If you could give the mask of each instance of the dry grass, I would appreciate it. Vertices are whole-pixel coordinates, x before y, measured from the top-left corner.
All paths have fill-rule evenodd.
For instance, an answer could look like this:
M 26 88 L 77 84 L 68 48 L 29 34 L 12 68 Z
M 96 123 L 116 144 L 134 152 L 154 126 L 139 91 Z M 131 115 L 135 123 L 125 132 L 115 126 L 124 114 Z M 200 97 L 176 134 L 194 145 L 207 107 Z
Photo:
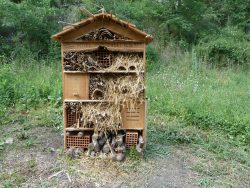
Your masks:
M 134 55 L 130 55 L 118 54 L 118 55 L 114 57 L 114 61 L 111 66 L 103 70 L 107 71 L 111 71 L 109 72 L 116 71 L 135 71 L 139 73 L 143 71 L 144 71 L 143 57 L 142 59 L 138 54 Z
M 120 104 L 124 106 L 125 104 L 127 108 L 128 108 L 133 110 L 138 102 L 143 102 L 144 100 L 144 88 L 145 90 L 144 81 L 144 75 L 142 74 L 139 74 L 135 75 L 121 76 L 114 78 L 108 78 L 106 81 L 106 91 L 104 95 L 104 99 L 110 101 L 116 105 Z
M 114 63 L 109 67 L 103 70 L 110 72 L 119 70 L 120 71 L 134 71 L 135 73 L 127 75 L 95 75 L 90 78 L 90 98 L 93 99 L 102 100 L 106 101 L 104 106 L 104 103 L 92 104 L 84 104 L 81 111 L 83 120 L 83 127 L 94 127 L 95 130 L 100 130 L 104 131 L 109 130 L 114 131 L 118 131 L 122 124 L 121 115 L 121 105 L 127 107 L 130 111 L 134 110 L 136 106 L 144 101 L 144 92 L 145 88 L 144 81 L 144 70 L 143 59 L 138 55 L 128 55 L 118 54 L 115 58 Z
M 98 103 L 96 104 L 90 103 L 86 104 L 83 104 L 81 110 L 83 127 L 94 127 L 95 132 L 96 131 L 101 131 L 99 130 L 106 131 L 108 130 L 113 131 L 117 131 L 120 127 L 122 123 L 121 118 L 121 114 L 119 110 L 119 106 L 113 105 L 115 104 L 103 103 Z

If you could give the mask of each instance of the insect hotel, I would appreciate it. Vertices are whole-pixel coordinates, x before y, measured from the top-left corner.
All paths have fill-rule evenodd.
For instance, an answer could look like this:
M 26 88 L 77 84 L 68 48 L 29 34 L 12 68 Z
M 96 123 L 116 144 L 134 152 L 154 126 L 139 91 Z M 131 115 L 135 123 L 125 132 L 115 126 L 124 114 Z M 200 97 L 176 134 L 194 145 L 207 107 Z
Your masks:
M 123 159 L 126 148 L 133 146 L 140 152 L 144 149 L 146 140 L 146 108 L 145 85 L 146 45 L 152 41 L 152 37 L 148 34 L 141 31 L 133 24 L 117 19 L 113 14 L 102 13 L 68 26 L 64 27 L 62 31 L 52 36 L 53 39 L 59 41 L 61 45 L 63 88 L 64 128 L 64 148 L 73 148 L 88 149 L 88 154 L 94 156 L 101 152 L 106 153 L 111 153 L 113 158 L 119 160 Z

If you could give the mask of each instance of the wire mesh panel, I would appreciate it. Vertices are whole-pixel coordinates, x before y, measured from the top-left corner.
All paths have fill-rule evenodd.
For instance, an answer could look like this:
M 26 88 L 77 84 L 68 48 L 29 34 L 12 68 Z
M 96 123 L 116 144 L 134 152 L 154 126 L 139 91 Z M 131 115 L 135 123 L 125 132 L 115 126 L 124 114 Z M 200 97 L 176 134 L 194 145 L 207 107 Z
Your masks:
M 113 56 L 114 56 L 113 52 L 108 51 L 108 50 L 103 48 L 99 48 L 95 53 L 97 61 L 99 66 L 103 68 L 107 68 L 111 66 L 113 61 Z
M 126 134 L 126 148 L 128 148 L 132 146 L 136 146 L 138 142 L 138 132 L 136 131 L 127 131 Z
M 72 148 L 70 147 L 79 148 L 87 149 L 90 142 L 90 136 L 88 135 L 86 135 L 82 137 L 74 136 L 67 136 L 66 138 L 66 142 L 67 148 Z

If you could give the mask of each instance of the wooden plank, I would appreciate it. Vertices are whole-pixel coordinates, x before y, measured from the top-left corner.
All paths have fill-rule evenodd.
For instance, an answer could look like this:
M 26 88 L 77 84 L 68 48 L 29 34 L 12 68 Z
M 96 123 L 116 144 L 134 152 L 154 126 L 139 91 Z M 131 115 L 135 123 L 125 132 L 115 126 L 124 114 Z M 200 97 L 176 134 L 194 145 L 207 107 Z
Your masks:
M 143 33 L 135 32 L 134 29 L 130 29 L 130 27 L 125 27 L 121 25 L 123 24 L 119 24 L 116 22 L 112 21 L 108 19 L 100 19 L 94 21 L 89 24 L 88 24 L 83 27 L 78 27 L 80 28 L 75 29 L 68 33 L 62 36 L 61 41 L 67 41 L 76 39 L 96 29 L 102 28 L 106 28 L 112 31 L 130 39 L 135 40 L 145 41 L 145 35 L 141 34 Z
M 89 74 L 64 74 L 64 101 L 65 99 L 82 100 L 88 100 L 89 98 Z
M 101 103 L 106 103 L 110 101 L 106 100 L 79 100 L 69 99 L 65 99 L 64 102 L 82 102 L 91 103 L 89 102 L 98 103 L 96 102 Z
M 65 131 L 91 131 L 95 129 L 93 128 L 85 128 L 81 127 L 79 128 L 69 127 L 65 129 L 67 130 Z
M 142 133 L 143 138 L 144 140 L 144 149 L 146 148 L 147 134 L 147 101 L 146 92 L 144 92 L 144 98 L 146 98 L 145 102 L 144 115 L 144 129 Z M 144 84 L 146 87 L 146 75 L 147 77 L 146 72 L 146 44 L 144 44 L 143 60 L 144 64 L 144 71 L 145 69 L 144 78 Z
M 107 49 L 111 51 L 130 52 L 144 52 L 144 43 L 138 42 L 129 43 L 129 42 L 119 42 L 114 43 L 105 41 L 97 43 L 95 42 L 76 42 L 78 43 L 72 42 L 66 42 L 62 43 L 62 49 L 64 52 L 79 51 L 92 51 L 97 50 L 99 46 L 103 46 L 108 48 Z
M 136 105 L 135 109 L 129 109 L 126 107 L 122 107 L 121 111 L 122 121 L 122 129 L 128 129 L 135 130 L 144 129 L 145 117 L 145 103 L 140 104 Z
M 98 74 L 102 73 L 109 74 L 136 74 L 139 72 L 135 71 L 90 71 L 86 72 L 80 71 L 64 71 L 64 73 L 69 74 L 86 74 L 91 73 L 95 74 L 94 73 Z M 144 71 L 140 71 L 139 73 L 144 73 Z

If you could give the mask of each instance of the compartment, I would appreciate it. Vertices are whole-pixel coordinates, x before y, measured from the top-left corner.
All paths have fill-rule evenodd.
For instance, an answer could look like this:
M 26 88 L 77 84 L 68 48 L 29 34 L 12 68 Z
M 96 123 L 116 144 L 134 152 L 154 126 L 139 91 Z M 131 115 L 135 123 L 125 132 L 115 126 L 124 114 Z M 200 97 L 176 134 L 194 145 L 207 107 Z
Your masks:
M 89 98 L 92 100 L 104 100 L 122 102 L 133 100 L 139 100 L 144 99 L 144 92 L 145 88 L 144 81 L 144 74 L 135 74 L 125 75 L 121 74 L 117 75 L 111 74 L 90 74 L 89 94 Z
M 132 53 L 128 53 L 112 51 L 109 50 L 105 47 L 100 46 L 97 50 L 90 52 L 92 51 L 80 51 L 64 52 L 63 55 L 63 63 L 64 71 L 74 71 L 87 72 L 104 71 L 108 72 L 117 71 L 125 71 L 130 72 L 128 71 L 137 72 L 143 72 L 145 68 L 143 61 L 143 53 L 136 52 Z
M 87 74 L 64 74 L 64 88 L 63 86 L 64 94 L 64 99 L 81 100 L 88 100 L 89 98 L 89 75 Z
M 116 105 L 113 103 L 102 103 L 98 102 L 94 103 L 90 102 L 65 102 L 65 113 L 66 121 L 65 119 L 66 124 L 65 127 L 67 128 L 71 128 L 76 130 L 85 129 L 93 129 L 101 131 L 105 130 L 114 131 L 118 131 L 121 127 L 122 120 L 121 119 L 120 109 L 120 105 Z

